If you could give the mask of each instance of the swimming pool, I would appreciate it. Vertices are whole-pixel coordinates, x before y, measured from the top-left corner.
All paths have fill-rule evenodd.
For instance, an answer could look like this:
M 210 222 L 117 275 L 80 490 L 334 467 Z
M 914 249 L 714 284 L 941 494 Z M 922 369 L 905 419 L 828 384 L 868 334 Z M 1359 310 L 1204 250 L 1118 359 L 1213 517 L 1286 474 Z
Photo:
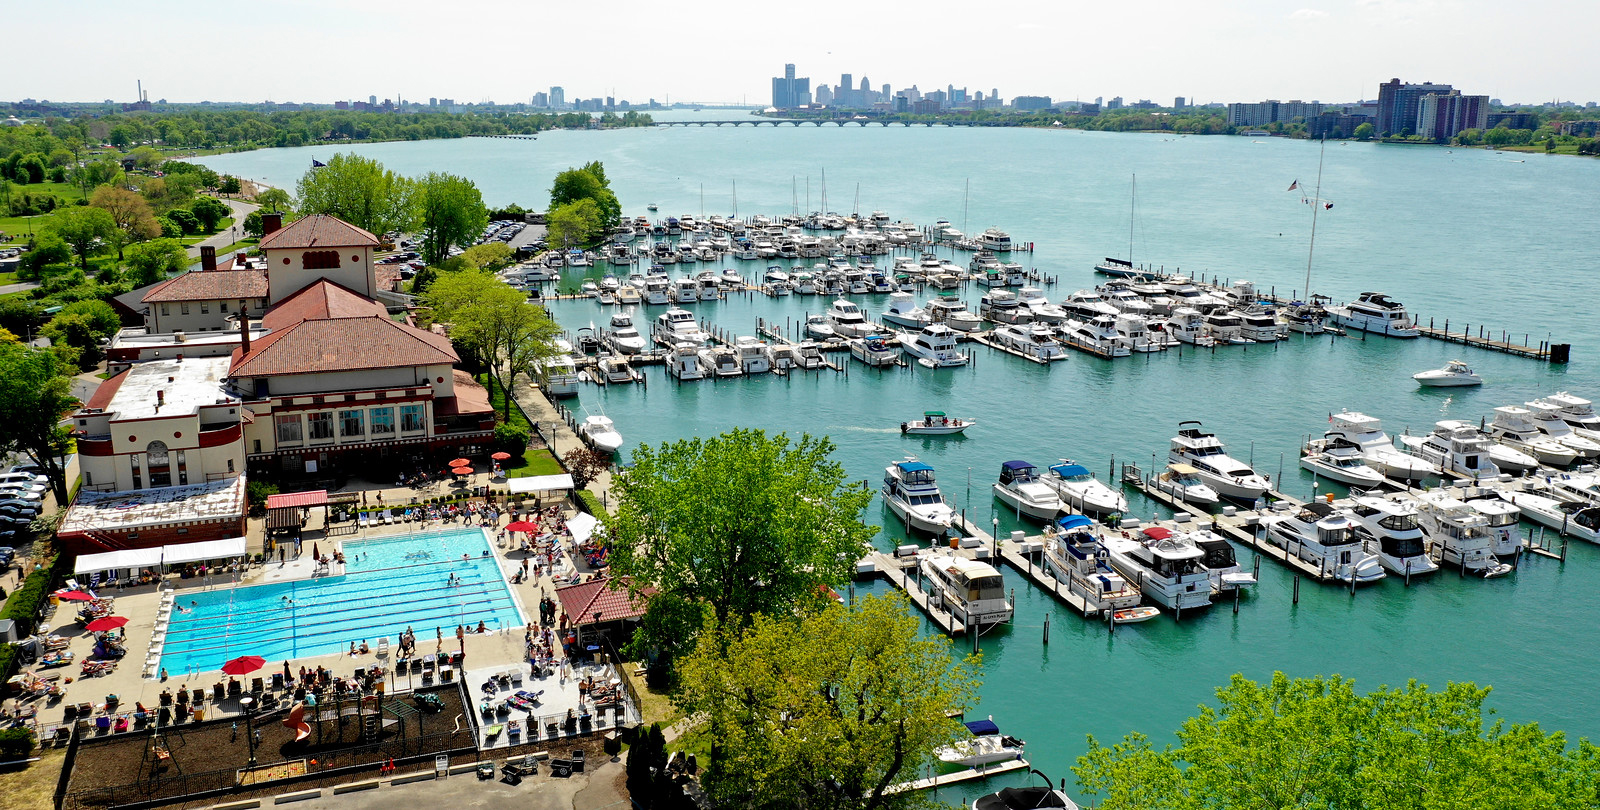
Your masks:
M 526 622 L 490 549 L 488 538 L 480 528 L 342 542 L 347 564 L 343 575 L 182 595 L 177 603 L 190 611 L 173 613 L 159 665 L 170 673 L 219 670 L 225 661 L 246 654 L 267 658 L 266 673 L 282 660 L 346 652 L 352 642 L 376 646 L 379 637 L 389 637 L 392 649 L 408 625 L 416 633 L 421 648 L 437 628 L 449 639 L 459 624 L 473 630 L 481 620 L 491 629 L 522 626 Z

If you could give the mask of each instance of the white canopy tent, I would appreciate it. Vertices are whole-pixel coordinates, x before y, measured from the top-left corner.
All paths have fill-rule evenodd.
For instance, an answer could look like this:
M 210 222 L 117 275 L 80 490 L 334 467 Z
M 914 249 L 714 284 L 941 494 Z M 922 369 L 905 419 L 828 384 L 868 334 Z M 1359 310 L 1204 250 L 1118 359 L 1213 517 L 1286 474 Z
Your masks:
M 587 513 L 580 512 L 567 520 L 566 525 L 571 533 L 575 543 L 580 544 L 587 542 L 593 533 L 599 522 L 595 517 Z
M 81 555 L 76 560 L 74 574 L 84 574 L 99 571 L 154 567 L 160 564 L 162 547 L 118 550 L 95 554 Z
M 211 560 L 220 560 L 245 556 L 246 537 L 235 537 L 223 539 L 136 549 L 129 549 L 79 556 L 76 562 L 74 574 L 85 574 L 99 571 L 133 569 Z
M 569 490 L 574 488 L 574 483 L 570 474 L 559 474 L 557 475 L 530 476 L 508 479 L 507 486 L 511 494 L 523 494 L 544 491 Z

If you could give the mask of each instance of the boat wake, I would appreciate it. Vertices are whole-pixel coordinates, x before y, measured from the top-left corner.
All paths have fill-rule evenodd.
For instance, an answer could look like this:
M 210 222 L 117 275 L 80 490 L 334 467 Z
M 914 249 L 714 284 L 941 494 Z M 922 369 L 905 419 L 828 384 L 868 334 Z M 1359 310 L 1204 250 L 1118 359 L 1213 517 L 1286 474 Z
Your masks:
M 843 431 L 877 433 L 898 434 L 902 431 L 897 427 L 887 428 L 881 428 L 858 426 L 829 426 L 827 430 L 832 431 L 836 430 Z

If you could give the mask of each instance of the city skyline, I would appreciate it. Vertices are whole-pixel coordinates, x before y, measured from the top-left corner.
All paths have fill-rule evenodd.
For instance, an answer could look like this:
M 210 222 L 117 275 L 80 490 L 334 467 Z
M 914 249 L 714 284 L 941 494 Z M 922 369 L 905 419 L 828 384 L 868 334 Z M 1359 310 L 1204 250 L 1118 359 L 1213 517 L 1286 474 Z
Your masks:
M 1548 70 L 1503 42 L 1536 41 L 1543 52 L 1580 52 L 1600 9 L 1563 1 L 1535 16 L 1481 0 L 1304 0 L 1293 5 L 1250 1 L 1225 8 L 1158 0 L 1133 8 L 1069 8 L 1012 0 L 984 9 L 988 35 L 1015 43 L 1001 50 L 969 47 L 970 29 L 956 24 L 965 7 L 908 16 L 902 10 L 823 1 L 812 7 L 818 19 L 851 20 L 834 31 L 767 26 L 763 37 L 748 37 L 751 19 L 729 16 L 689 22 L 640 8 L 608 30 L 607 43 L 642 47 L 606 47 L 598 60 L 584 37 L 541 37 L 538 50 L 456 45 L 481 40 L 486 18 L 496 30 L 584 30 L 585 9 L 536 9 L 495 0 L 442 19 L 431 6 L 409 0 L 389 4 L 380 20 L 362 3 L 288 0 L 282 12 L 246 20 L 247 38 L 273 57 L 253 71 L 201 70 L 190 48 L 156 48 L 127 32 L 154 27 L 171 41 L 202 41 L 215 35 L 214 20 L 194 16 L 192 7 L 172 0 L 153 0 L 135 7 L 108 7 L 97 11 L 98 24 L 75 34 L 82 51 L 96 57 L 66 61 L 46 37 L 20 37 L 11 45 L 14 63 L 39 67 L 0 75 L 0 100 L 134 101 L 133 77 L 142 78 L 151 97 L 173 101 L 330 103 L 346 99 L 448 97 L 463 102 L 523 103 L 555 83 L 567 87 L 569 98 L 615 97 L 641 104 L 650 99 L 767 105 L 775 66 L 792 63 L 818 84 L 844 72 L 900 87 L 1001 87 L 1006 94 L 1089 101 L 1097 96 L 1164 101 L 1185 95 L 1193 104 L 1283 97 L 1341 103 L 1370 97 L 1371 88 L 1395 75 L 1454 82 L 1510 103 L 1600 99 L 1600 78 L 1581 72 Z M 46 30 L 59 23 L 55 9 L 35 5 L 16 9 L 8 20 L 18 30 Z M 717 43 L 715 48 L 667 49 L 644 46 L 681 35 Z M 1054 44 L 1072 31 L 1069 63 Z M 1135 45 L 1141 58 L 1126 58 Z

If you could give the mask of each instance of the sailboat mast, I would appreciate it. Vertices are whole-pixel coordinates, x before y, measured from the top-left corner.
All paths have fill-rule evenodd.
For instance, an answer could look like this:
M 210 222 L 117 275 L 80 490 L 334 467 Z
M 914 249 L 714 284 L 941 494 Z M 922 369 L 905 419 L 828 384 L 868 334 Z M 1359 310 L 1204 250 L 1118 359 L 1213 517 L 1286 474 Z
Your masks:
M 1313 215 L 1308 252 L 1308 258 L 1304 293 L 1305 299 L 1308 303 L 1311 299 L 1310 284 L 1318 210 L 1322 204 L 1320 197 L 1320 185 L 1322 174 L 1326 140 L 1323 138 L 1319 155 L 1319 168 L 1313 202 Z
M 855 190 L 855 195 L 853 205 L 853 216 L 859 217 L 859 182 L 857 182 Z
M 735 179 L 732 183 L 732 193 L 733 209 L 732 216 L 736 221 L 738 217 L 737 202 L 737 185 Z
M 963 218 L 963 237 L 967 236 L 968 226 L 968 217 L 970 201 L 970 177 L 966 181 L 966 189 L 964 195 Z
M 702 182 L 700 185 L 700 216 L 703 220 L 705 216 L 704 207 L 704 187 Z
M 826 181 L 825 168 L 821 169 L 821 208 L 824 213 L 827 213 Z
M 1136 191 L 1136 173 L 1132 177 L 1132 184 L 1130 196 L 1130 224 L 1129 247 L 1129 260 L 1130 268 L 1133 264 L 1133 254 L 1135 223 Z

